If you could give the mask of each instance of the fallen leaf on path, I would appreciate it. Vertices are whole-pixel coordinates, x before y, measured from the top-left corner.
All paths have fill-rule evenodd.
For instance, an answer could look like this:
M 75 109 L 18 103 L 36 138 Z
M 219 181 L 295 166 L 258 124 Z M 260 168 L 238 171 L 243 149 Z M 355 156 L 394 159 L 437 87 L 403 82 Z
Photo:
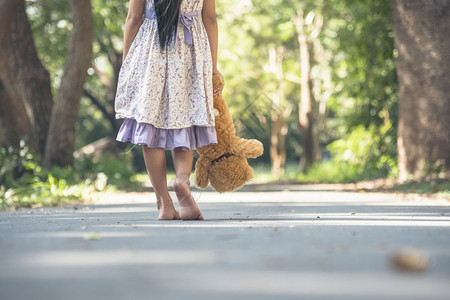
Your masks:
M 390 260 L 391 266 L 397 269 L 402 271 L 417 272 L 423 272 L 428 268 L 429 264 L 429 258 L 427 254 L 422 251 L 418 249 L 412 248 L 406 248 L 392 255 Z
M 85 240 L 96 240 L 101 239 L 101 236 L 96 232 L 95 231 L 87 233 L 84 237 Z

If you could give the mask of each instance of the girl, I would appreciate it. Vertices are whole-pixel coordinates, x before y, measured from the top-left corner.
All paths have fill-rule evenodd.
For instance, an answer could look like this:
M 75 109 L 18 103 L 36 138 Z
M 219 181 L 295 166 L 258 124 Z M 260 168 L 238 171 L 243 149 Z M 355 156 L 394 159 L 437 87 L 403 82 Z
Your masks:
M 214 123 L 213 96 L 222 90 L 212 90 L 212 74 L 220 74 L 217 67 L 218 31 L 215 12 L 215 0 L 130 0 L 129 10 L 125 26 L 123 62 L 120 72 L 115 103 L 116 117 L 125 119 L 118 133 L 117 140 L 142 145 L 145 164 L 156 195 L 160 220 L 204 220 L 190 192 L 189 178 L 192 169 L 194 150 L 199 147 L 218 143 Z M 165 150 L 172 150 L 172 154 L 176 176 L 174 188 L 179 204 L 179 214 L 175 209 L 167 187 Z

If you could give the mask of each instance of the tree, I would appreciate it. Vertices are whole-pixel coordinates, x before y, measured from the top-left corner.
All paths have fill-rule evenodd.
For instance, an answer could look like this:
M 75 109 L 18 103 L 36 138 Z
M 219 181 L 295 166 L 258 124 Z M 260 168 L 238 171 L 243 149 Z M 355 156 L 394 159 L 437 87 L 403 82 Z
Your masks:
M 114 103 L 117 81 L 122 61 L 123 29 L 128 8 L 128 2 L 119 0 L 91 0 L 94 25 L 94 31 L 92 63 L 88 70 L 88 74 L 83 89 L 83 96 L 80 102 L 76 131 L 75 149 L 80 148 L 105 136 L 115 137 L 122 120 L 115 120 Z M 49 71 L 52 79 L 52 85 L 54 92 L 58 89 L 64 69 L 64 62 L 68 47 L 67 41 L 71 32 L 72 25 L 70 21 L 70 6 L 68 1 L 52 0 L 48 0 L 40 2 L 29 3 L 27 7 L 28 16 L 33 30 L 36 45 L 41 60 Z M 50 39 L 54 47 L 47 47 Z M 121 144 L 117 147 L 125 146 Z
M 43 164 L 50 168 L 53 164 L 68 165 L 73 162 L 73 155 L 75 135 L 75 124 L 77 117 L 79 102 L 87 70 L 91 60 L 93 28 L 92 15 L 90 0 L 70 0 L 73 25 L 70 43 L 63 75 L 54 104 L 51 92 L 51 86 L 48 71 L 42 66 L 35 49 L 34 41 L 26 14 L 24 0 L 0 1 L 0 12 L 1 22 L 0 37 L 2 42 L 0 46 L 0 101 L 1 107 L 0 111 L 5 130 L 6 144 L 16 149 L 21 138 L 27 137 L 32 149 L 44 156 Z
M 450 178 L 450 73 L 450 39 L 450 2 L 446 0 L 425 1 L 421 0 L 392 0 L 391 5 L 394 23 L 395 43 L 398 53 L 398 62 L 397 71 L 399 82 L 399 107 L 398 148 L 400 179 L 405 180 L 412 176 L 416 180 L 426 179 L 428 175 L 441 172 L 447 169 L 446 178 Z
M 50 77 L 48 71 L 44 68 L 39 59 L 35 47 L 33 37 L 25 10 L 25 3 L 22 2 L 15 11 L 13 19 L 11 23 L 11 31 L 10 42 L 12 61 L 14 64 L 14 68 L 13 72 L 17 81 L 20 85 L 21 96 L 27 109 L 30 122 L 33 131 L 32 133 L 36 141 L 37 147 L 37 153 L 44 154 L 47 135 L 50 123 L 50 116 L 53 104 L 50 82 Z
M 304 10 L 300 7 L 292 20 L 295 25 L 299 47 L 300 63 L 300 90 L 301 90 L 298 108 L 299 112 L 299 126 L 302 131 L 303 137 L 303 154 L 300 161 L 301 168 L 307 172 L 314 163 L 321 161 L 321 151 L 319 143 L 319 130 L 317 123 L 324 117 L 326 110 L 326 103 L 328 99 L 329 92 L 322 89 L 324 85 L 322 83 L 326 78 L 312 78 L 312 67 L 317 67 L 323 64 L 329 63 L 330 58 L 327 58 L 326 51 L 319 52 L 324 49 L 321 42 L 318 37 L 320 33 L 323 23 L 323 17 L 312 9 L 307 16 L 304 16 Z M 316 97 L 320 102 L 320 106 L 317 105 Z
M 20 0 L 1 0 L 0 3 L 0 113 L 3 125 L 6 145 L 18 148 L 20 140 L 24 137 L 28 137 L 32 147 L 37 148 L 37 142 L 33 137 L 32 125 L 28 116 L 25 104 L 21 97 L 19 84 L 15 78 L 15 69 L 14 62 L 11 58 L 10 47 L 10 41 L 11 37 L 10 24 L 14 17 L 16 9 L 24 2 Z
M 75 125 L 77 118 L 80 99 L 82 93 L 87 71 L 91 61 L 93 34 L 93 25 L 92 12 L 90 0 L 70 0 L 73 25 L 68 53 L 66 58 L 65 69 L 55 101 L 51 116 L 51 125 L 49 129 L 46 145 L 46 149 L 43 161 L 44 166 L 49 167 L 53 164 L 62 165 L 68 165 L 73 163 L 73 157 L 75 138 Z
M 270 119 L 271 123 L 270 134 L 270 153 L 272 174 L 275 179 L 279 179 L 285 172 L 285 164 L 287 155 L 286 150 L 286 135 L 288 131 L 287 119 L 289 116 L 292 110 L 291 106 L 286 103 L 287 102 L 285 92 L 285 73 L 283 69 L 283 64 L 285 48 L 279 45 L 277 48 L 271 48 L 269 52 L 269 70 L 274 73 L 273 80 L 277 83 L 271 99 L 272 103 Z

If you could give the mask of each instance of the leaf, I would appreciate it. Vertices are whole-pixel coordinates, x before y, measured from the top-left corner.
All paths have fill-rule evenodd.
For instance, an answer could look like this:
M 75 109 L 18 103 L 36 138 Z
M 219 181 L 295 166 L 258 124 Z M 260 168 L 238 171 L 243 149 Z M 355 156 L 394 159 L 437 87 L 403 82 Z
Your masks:
M 391 266 L 398 270 L 402 271 L 411 272 L 422 272 L 427 270 L 430 263 L 429 256 L 424 252 L 419 249 L 411 248 L 407 248 L 393 254 L 390 259 Z
M 97 232 L 93 231 L 91 232 L 90 232 L 86 234 L 85 233 L 84 239 L 87 240 L 97 240 L 101 239 L 101 237 Z

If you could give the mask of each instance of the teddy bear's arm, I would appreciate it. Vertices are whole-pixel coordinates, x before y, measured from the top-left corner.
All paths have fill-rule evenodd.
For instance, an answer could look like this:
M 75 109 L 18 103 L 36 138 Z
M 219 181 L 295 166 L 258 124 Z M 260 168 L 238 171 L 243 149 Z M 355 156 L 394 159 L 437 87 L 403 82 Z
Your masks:
M 242 139 L 244 138 L 237 138 L 233 144 L 233 153 L 236 153 L 235 154 L 243 157 L 254 158 L 261 156 L 263 153 L 263 146 L 261 142 L 257 140 L 251 139 L 253 140 Z
M 209 183 L 208 172 L 207 168 L 208 166 L 209 161 L 203 156 L 201 156 L 197 161 L 195 167 L 195 184 L 198 188 L 202 189 L 206 189 Z

